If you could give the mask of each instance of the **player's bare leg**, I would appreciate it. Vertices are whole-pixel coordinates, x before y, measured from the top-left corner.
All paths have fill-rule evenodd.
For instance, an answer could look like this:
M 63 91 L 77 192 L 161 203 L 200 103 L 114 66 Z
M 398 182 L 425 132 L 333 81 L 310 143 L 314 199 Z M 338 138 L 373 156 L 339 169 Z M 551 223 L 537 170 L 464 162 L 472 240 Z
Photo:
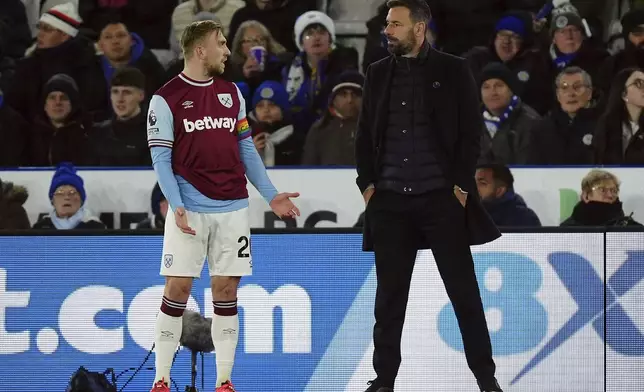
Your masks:
M 160 310 L 157 316 L 155 327 L 155 367 L 156 371 L 155 380 L 155 386 L 161 381 L 169 385 L 170 383 L 170 372 L 174 355 L 179 343 L 182 331 L 182 318 L 191 290 L 193 282 L 193 277 L 166 277 L 166 281 L 162 303 Z M 153 391 L 164 391 L 163 386 L 161 385 L 153 389 Z
M 237 291 L 241 277 L 216 276 L 211 278 L 211 286 L 214 309 L 211 332 L 215 349 L 216 361 L 216 372 L 217 376 L 216 387 L 216 391 L 235 391 L 230 382 L 238 339 L 239 323 L 237 308 Z

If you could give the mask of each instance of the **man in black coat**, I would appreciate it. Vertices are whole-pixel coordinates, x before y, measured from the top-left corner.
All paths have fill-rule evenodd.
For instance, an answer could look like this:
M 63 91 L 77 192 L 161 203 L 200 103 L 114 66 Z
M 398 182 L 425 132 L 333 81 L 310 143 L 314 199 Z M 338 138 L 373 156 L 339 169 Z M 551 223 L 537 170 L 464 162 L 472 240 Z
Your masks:
M 477 88 L 468 66 L 464 60 L 432 49 L 424 38 L 431 12 L 424 0 L 393 0 L 388 2 L 389 10 L 385 32 L 389 50 L 393 55 L 374 63 L 368 68 L 363 93 L 363 102 L 356 138 L 357 184 L 364 197 L 366 205 L 363 250 L 374 250 L 378 284 L 376 293 L 373 361 L 377 378 L 371 382 L 367 392 L 392 392 L 401 360 L 400 344 L 412 273 L 418 249 L 431 248 L 461 329 L 467 361 L 482 391 L 501 391 L 496 379 L 491 344 L 469 245 L 486 243 L 499 237 L 500 233 L 480 203 L 474 178 L 483 126 Z

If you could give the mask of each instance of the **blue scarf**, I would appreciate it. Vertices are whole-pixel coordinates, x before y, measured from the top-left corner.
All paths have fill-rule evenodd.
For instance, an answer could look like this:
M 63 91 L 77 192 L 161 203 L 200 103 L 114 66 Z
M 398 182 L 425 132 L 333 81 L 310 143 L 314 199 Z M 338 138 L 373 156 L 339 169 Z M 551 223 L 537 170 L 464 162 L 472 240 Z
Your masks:
M 68 218 L 62 218 L 58 217 L 54 209 L 49 215 L 49 216 L 54 226 L 59 230 L 68 230 L 76 228 L 83 220 L 85 215 L 84 207 L 81 207 L 75 214 Z
M 489 112 L 484 107 L 483 112 L 484 121 L 491 138 L 494 138 L 496 132 L 500 129 L 504 122 L 509 118 L 513 111 L 519 104 L 519 96 L 513 95 L 509 105 L 502 114 L 498 118 Z
M 554 44 L 551 47 L 550 52 L 553 64 L 559 69 L 563 69 L 567 67 L 575 58 L 578 52 L 567 54 L 563 54 L 556 50 Z

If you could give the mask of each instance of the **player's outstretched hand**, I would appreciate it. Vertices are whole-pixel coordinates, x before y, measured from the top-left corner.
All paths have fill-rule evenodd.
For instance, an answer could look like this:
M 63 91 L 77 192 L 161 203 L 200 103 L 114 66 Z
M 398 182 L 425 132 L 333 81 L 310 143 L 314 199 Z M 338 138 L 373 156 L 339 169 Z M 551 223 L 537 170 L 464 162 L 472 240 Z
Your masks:
M 182 207 L 178 207 L 175 211 L 175 223 L 183 233 L 194 235 L 196 234 L 195 230 L 191 228 L 188 224 L 187 215 L 185 209 Z
M 289 198 L 296 198 L 300 196 L 300 194 L 296 192 L 294 193 L 281 193 L 274 197 L 272 201 L 270 202 L 270 206 L 276 215 L 281 218 L 293 218 L 296 216 L 300 216 L 300 211 Z

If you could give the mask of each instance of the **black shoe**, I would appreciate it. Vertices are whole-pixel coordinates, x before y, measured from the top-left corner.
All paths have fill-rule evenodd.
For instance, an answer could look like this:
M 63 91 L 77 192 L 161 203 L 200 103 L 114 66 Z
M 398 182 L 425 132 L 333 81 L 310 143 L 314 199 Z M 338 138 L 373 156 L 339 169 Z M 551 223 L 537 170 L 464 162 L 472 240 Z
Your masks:
M 482 383 L 477 381 L 479 387 L 481 391 L 482 392 L 503 392 L 496 379 L 494 378 L 492 383 L 488 384 L 485 384 L 485 388 L 482 384 Z
M 365 392 L 395 392 L 392 388 L 381 386 L 380 385 L 377 380 L 372 380 L 367 383 L 369 386 Z

